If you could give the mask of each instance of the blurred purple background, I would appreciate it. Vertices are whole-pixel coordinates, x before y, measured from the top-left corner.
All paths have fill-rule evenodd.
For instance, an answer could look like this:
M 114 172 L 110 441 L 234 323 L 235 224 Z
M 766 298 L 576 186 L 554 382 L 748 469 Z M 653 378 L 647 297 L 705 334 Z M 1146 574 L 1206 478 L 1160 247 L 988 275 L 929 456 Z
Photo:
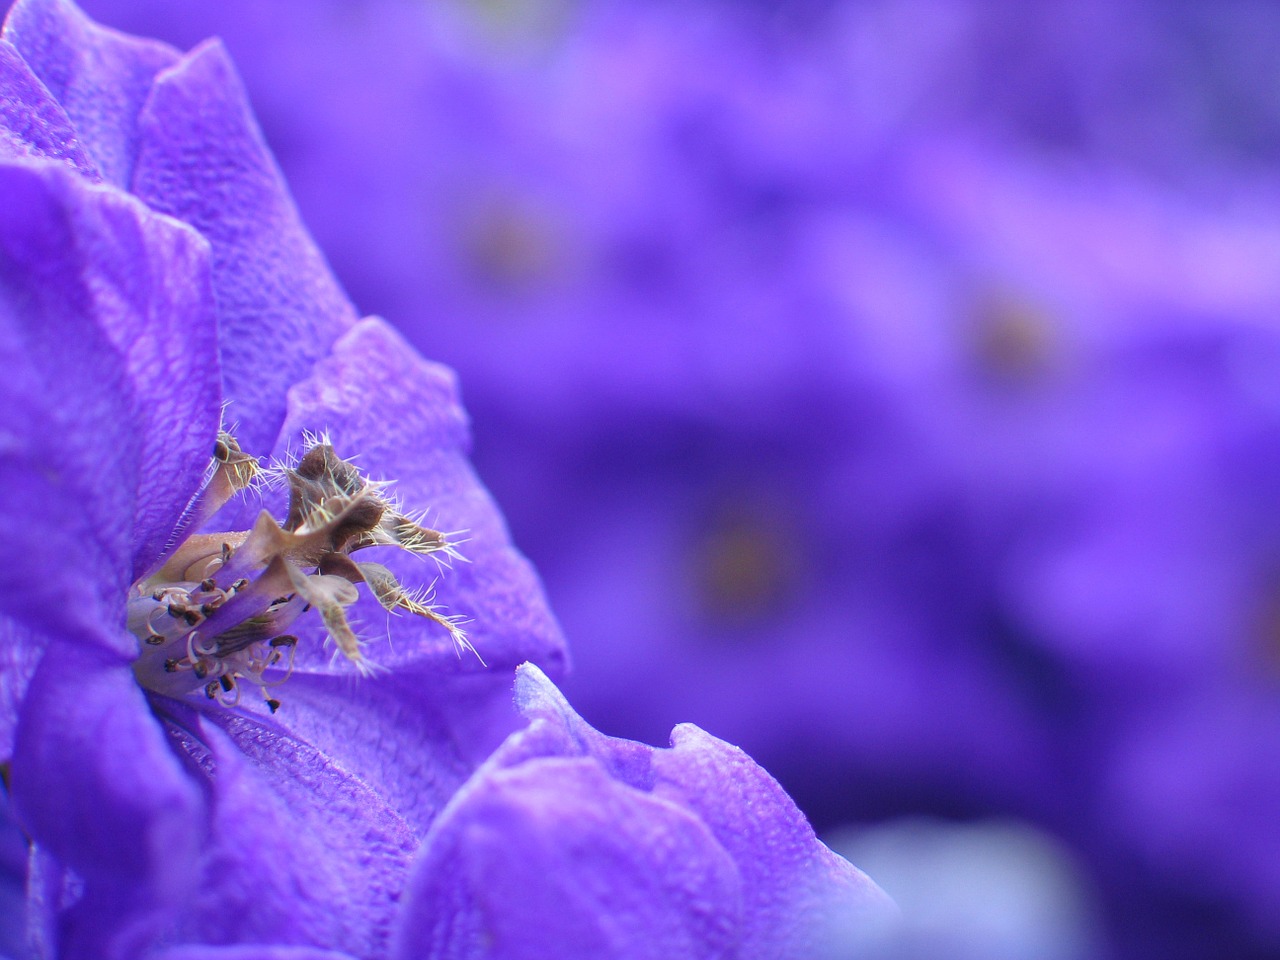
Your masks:
M 455 366 L 474 422 L 476 460 L 523 549 L 539 566 L 576 658 L 566 692 L 588 721 L 610 734 L 663 743 L 672 724 L 690 720 L 745 748 L 783 782 L 822 833 L 899 897 L 916 933 L 896 956 L 1036 958 L 1280 956 L 1280 140 L 1280 8 L 1271 3 L 1131 2 L 596 0 L 83 0 L 100 21 L 188 47 L 212 33 L 225 38 L 307 222 L 360 309 L 395 322 L 426 355 Z

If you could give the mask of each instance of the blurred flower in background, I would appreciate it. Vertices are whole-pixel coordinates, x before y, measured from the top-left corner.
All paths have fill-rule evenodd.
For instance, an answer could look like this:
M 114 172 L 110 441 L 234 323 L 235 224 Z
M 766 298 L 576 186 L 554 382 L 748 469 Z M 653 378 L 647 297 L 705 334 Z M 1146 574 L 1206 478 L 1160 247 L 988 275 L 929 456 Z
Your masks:
M 827 838 L 837 851 L 873 867 L 902 910 L 904 920 L 887 943 L 869 942 L 862 956 L 908 958 L 948 957 L 954 960 L 1089 960 L 1100 955 L 1095 909 L 1070 853 L 1045 833 L 1018 822 L 984 821 L 960 824 L 922 818 L 903 818 L 864 828 L 847 828 Z
M 396 321 L 421 350 L 458 368 L 475 425 L 477 465 L 543 576 L 576 655 L 566 690 L 588 721 L 610 734 L 654 741 L 678 718 L 740 745 L 778 777 L 820 828 L 886 829 L 908 814 L 964 825 L 997 817 L 1034 823 L 1096 901 L 1101 932 L 1087 949 L 1124 957 L 1275 956 L 1280 944 L 1280 472 L 1280 184 L 1271 168 L 1280 152 L 1280 14 L 1264 3 L 765 2 L 577 0 L 515 2 L 91 0 L 85 9 L 108 23 L 189 46 L 212 32 L 225 37 L 307 221 L 355 301 Z M 1045 857 L 1011 857 L 997 835 L 989 863 L 1052 887 Z M 933 865 L 930 850 L 903 843 L 899 855 Z

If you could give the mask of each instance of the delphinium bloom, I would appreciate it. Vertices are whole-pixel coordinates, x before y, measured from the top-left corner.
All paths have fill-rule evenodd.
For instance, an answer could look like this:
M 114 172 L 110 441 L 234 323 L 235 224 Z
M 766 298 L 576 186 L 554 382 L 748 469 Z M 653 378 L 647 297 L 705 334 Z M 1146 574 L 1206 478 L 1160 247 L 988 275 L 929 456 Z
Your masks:
M 1240 153 L 1253 139 L 1208 107 L 1223 88 L 1191 86 L 1199 34 L 1186 31 L 1190 7 L 1163 16 L 1148 4 L 838 4 L 805 35 L 762 38 L 726 5 L 583 5 L 550 53 L 534 42 L 503 63 L 471 49 L 448 11 L 374 2 L 359 5 L 230 4 L 201 8 L 244 54 L 305 196 L 353 288 L 464 369 L 470 399 L 492 431 L 486 467 L 580 642 L 577 698 L 587 714 L 649 734 L 675 709 L 770 757 L 826 819 L 921 808 L 954 815 L 998 810 L 1038 816 L 1086 848 L 1137 954 L 1147 936 L 1190 952 L 1192 927 L 1238 952 L 1266 951 L 1273 894 L 1270 813 L 1273 675 L 1260 649 L 1271 621 L 1274 564 L 1271 400 L 1274 227 L 1207 198 L 1200 208 L 1127 176 L 1080 174 L 1080 161 L 1156 172 L 1203 187 L 1221 173 L 1198 152 Z M 938 132 L 999 140 L 1003 149 L 915 150 Z M 1028 143 L 1057 161 L 1038 172 L 1008 151 Z M 326 90 L 306 120 L 287 84 Z M 130 17 L 174 16 L 168 3 L 130 4 Z M 398 118 L 391 134 L 374 137 L 382 110 Z
M 526 666 L 518 711 L 511 708 L 512 669 L 528 659 L 559 675 L 565 650 L 530 567 L 510 545 L 498 513 L 466 462 L 467 429 L 451 374 L 423 360 L 380 319 L 359 319 L 299 222 L 221 45 L 207 42 L 187 53 L 99 28 L 66 1 L 25 0 L 11 9 L 0 44 L 0 310 L 5 373 L 4 515 L 17 559 L 1 576 L 0 746 L 17 821 L 28 837 L 26 949 L 36 957 L 439 957 L 809 955 L 887 911 L 882 893 L 822 845 L 774 782 L 741 753 L 695 730 L 680 730 L 670 751 L 610 740 L 577 722 L 541 671 Z M 538 887 L 516 869 L 534 858 L 545 867 Z M 597 909 L 572 913 L 582 890 L 594 892 Z M 457 876 L 453 864 L 469 856 L 479 873 Z
M 20 820 L 37 844 L 29 880 L 41 948 L 51 955 L 136 955 L 159 942 L 295 942 L 376 956 L 389 935 L 399 880 L 432 813 L 511 726 L 503 671 L 532 656 L 556 669 L 564 650 L 531 571 L 506 542 L 497 513 L 466 466 L 464 425 L 448 374 L 421 361 L 381 321 L 359 321 L 301 228 L 250 117 L 225 55 L 215 43 L 188 54 L 99 30 L 68 5 L 35 3 L 16 7 L 6 25 L 4 212 L 7 427 L 5 510 L 24 561 L 6 570 L 4 757 L 12 757 L 12 792 Z M 307 452 L 303 430 L 321 430 L 409 501 L 422 497 L 450 529 L 470 528 L 472 563 L 450 572 L 450 614 L 486 620 L 471 632 L 495 673 L 456 653 L 448 632 L 400 630 L 402 643 L 373 657 L 393 675 L 380 683 L 356 683 L 324 647 L 325 632 L 342 641 L 343 608 L 356 593 L 350 570 L 314 574 L 330 550 L 306 557 L 278 539 L 328 535 L 339 561 L 360 537 L 381 538 L 399 512 L 385 505 L 378 487 L 335 469 L 343 490 L 298 481 L 314 475 L 304 459 L 289 476 L 303 518 L 215 522 L 213 547 L 194 557 L 199 519 L 247 479 L 257 455 Z M 432 583 L 435 565 L 424 557 L 403 575 L 409 590 Z M 367 593 L 350 618 L 369 631 L 381 629 Z M 224 542 L 233 547 L 231 581 L 218 576 Z M 292 657 L 293 677 L 263 699 L 253 688 L 282 680 Z M 337 529 L 356 503 L 369 512 L 351 529 Z M 243 453 L 217 429 L 234 421 Z M 275 536 L 275 544 L 235 533 L 251 529 Z M 286 701 L 285 720 L 268 719 L 278 700 Z M 219 702 L 239 696 L 243 708 L 233 714 Z M 205 485 L 214 446 L 220 465 Z M 299 617 L 302 597 L 319 608 Z
M 471 371 L 473 406 L 493 431 L 485 475 L 514 496 L 523 541 L 540 556 L 581 637 L 576 696 L 588 714 L 634 736 L 654 737 L 673 711 L 763 752 L 828 817 L 846 815 L 845 787 L 876 769 L 884 795 L 858 790 L 862 812 L 949 795 L 949 809 L 1039 805 L 1051 775 L 1033 719 L 1001 682 L 1002 663 L 952 636 L 970 622 L 967 580 L 941 581 L 949 562 L 959 566 L 971 534 L 948 491 L 929 479 L 929 461 L 850 353 L 841 309 L 812 298 L 807 259 L 830 202 L 866 194 L 865 183 L 842 174 L 838 159 L 864 148 L 836 119 L 841 107 L 803 44 L 757 37 L 753 20 L 722 19 L 717 8 L 587 7 L 557 52 L 570 70 L 464 54 L 449 18 L 419 22 L 412 58 L 413 20 L 400 5 L 370 4 L 354 37 L 308 7 L 273 6 L 269 15 L 228 18 L 222 26 L 249 54 L 301 18 L 307 41 L 335 46 L 317 83 L 338 90 L 338 78 L 364 85 L 358 101 L 397 105 L 390 178 L 365 178 L 320 213 L 338 223 L 348 202 L 375 211 L 388 232 L 372 247 L 347 229 L 337 251 L 366 295 L 380 299 L 403 328 Z M 368 109 L 327 110 L 319 122 L 353 145 L 367 143 Z M 386 53 L 369 34 L 386 17 L 401 27 Z M 301 174 L 323 163 L 332 178 L 354 155 L 299 160 Z M 358 70 L 362 50 L 377 51 L 378 69 Z M 282 136 L 296 146 L 296 120 L 280 118 Z M 764 689 L 776 691 L 769 711 L 758 708 Z
M 545 65 L 536 44 L 507 61 L 465 45 L 449 11 L 373 2 L 359 7 L 288 3 L 203 10 L 247 57 L 284 146 L 353 285 L 419 341 L 469 371 L 471 406 L 494 433 L 485 475 L 514 497 L 521 539 L 545 566 L 581 644 L 575 694 L 588 716 L 636 737 L 658 737 L 674 712 L 760 751 L 827 821 L 917 806 L 954 814 L 993 808 L 1032 813 L 1056 802 L 1052 755 L 1007 662 L 978 645 L 980 564 L 969 564 L 976 540 L 960 501 L 933 477 L 931 458 L 863 368 L 844 306 L 814 285 L 811 261 L 834 205 L 868 197 L 877 183 L 855 160 L 869 151 L 808 39 L 758 36 L 758 19 L 727 16 L 725 6 L 584 5 Z M 281 42 L 330 51 L 306 80 L 279 74 Z M 329 91 L 310 131 L 299 122 L 289 83 Z M 383 178 L 356 172 L 373 144 L 386 164 Z M 316 129 L 332 131 L 338 151 L 307 152 Z M 373 132 L 383 111 L 397 118 L 387 135 Z M 162 4 L 149 12 L 171 22 L 178 8 Z M 143 18 L 146 4 L 120 14 Z

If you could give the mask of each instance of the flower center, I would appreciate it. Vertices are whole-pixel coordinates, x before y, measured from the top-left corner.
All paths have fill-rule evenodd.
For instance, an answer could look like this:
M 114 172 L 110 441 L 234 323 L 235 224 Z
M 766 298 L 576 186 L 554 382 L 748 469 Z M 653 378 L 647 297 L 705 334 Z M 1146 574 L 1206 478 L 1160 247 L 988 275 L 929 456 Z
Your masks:
M 990 375 L 1008 382 L 1027 383 L 1042 379 L 1052 371 L 1061 349 L 1052 315 L 1030 300 L 1003 293 L 997 293 L 982 300 L 976 312 L 975 348 L 979 361 Z
M 700 601 L 705 612 L 722 621 L 739 624 L 767 617 L 793 601 L 800 577 L 802 557 L 797 536 L 783 509 L 763 497 L 744 494 L 711 512 L 711 522 L 693 556 Z
M 357 562 L 351 555 L 370 546 L 393 546 L 443 562 L 461 557 L 451 536 L 423 525 L 421 516 L 408 516 L 387 493 L 388 482 L 372 481 L 338 456 L 326 438 L 307 438 L 307 449 L 295 465 L 278 465 L 267 472 L 225 432 L 220 432 L 215 448 L 212 474 L 183 527 L 198 530 L 232 497 L 264 478 L 286 482 L 289 492 L 288 516 L 281 525 L 264 509 L 250 530 L 192 534 L 179 541 L 152 573 L 132 585 L 128 602 L 128 627 L 141 643 L 135 673 L 143 686 L 166 695 L 181 696 L 202 688 L 207 696 L 229 707 L 240 703 L 242 681 L 260 689 L 272 713 L 280 706 L 269 691 L 289 678 L 298 640 L 287 631 L 300 616 L 318 613 L 334 646 L 365 675 L 374 670 L 344 612 L 359 597 L 358 584 L 364 583 L 387 611 L 404 610 L 435 622 L 449 633 L 457 649 L 475 652 L 459 625 L 461 618 L 440 613 L 431 590 L 405 590 L 387 567 L 374 562 Z

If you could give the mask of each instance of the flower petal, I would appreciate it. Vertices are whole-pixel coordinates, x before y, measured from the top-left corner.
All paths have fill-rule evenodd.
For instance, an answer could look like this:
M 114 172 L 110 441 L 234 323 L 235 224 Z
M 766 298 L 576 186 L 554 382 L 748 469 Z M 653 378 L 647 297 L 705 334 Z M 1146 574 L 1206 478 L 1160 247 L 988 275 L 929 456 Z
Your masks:
M 740 869 L 743 885 L 744 909 L 740 957 L 820 956 L 860 933 L 858 929 L 893 909 L 889 899 L 870 879 L 818 841 L 807 820 L 774 779 L 741 750 L 710 735 L 691 724 L 678 725 L 672 733 L 672 749 L 657 749 L 605 736 L 584 723 L 561 694 L 534 665 L 525 665 L 517 672 L 516 691 L 518 709 L 535 722 L 496 751 L 493 762 L 507 765 L 522 757 L 553 750 L 596 757 L 619 778 L 691 811 L 709 828 Z
M 495 669 L 534 659 L 554 673 L 564 669 L 564 641 L 546 605 L 538 579 L 526 560 L 513 548 L 499 511 L 476 477 L 466 457 L 469 438 L 453 375 L 447 369 L 423 360 L 393 329 L 377 318 L 366 318 L 342 337 L 308 380 L 298 384 L 289 392 L 289 413 L 276 454 L 300 450 L 303 431 L 327 431 L 340 457 L 351 458 L 369 476 L 396 481 L 392 491 L 408 509 L 425 509 L 438 530 L 466 530 L 463 551 L 469 561 L 440 572 L 430 560 L 382 547 L 362 552 L 388 566 L 405 586 L 426 585 L 439 575 L 437 599 L 447 613 L 468 617 L 467 632 L 483 660 Z M 450 673 L 484 670 L 477 658 L 457 654 L 447 634 L 436 625 L 407 615 L 392 619 L 393 644 L 370 652 L 376 662 L 399 670 L 412 666 Z M 305 669 L 326 669 L 319 643 L 303 644 L 297 661 Z M 355 606 L 367 623 L 387 623 L 386 613 L 368 594 Z
M 129 187 L 137 141 L 137 118 L 158 72 L 178 60 L 178 51 L 159 41 L 129 36 L 97 25 L 68 0 L 18 0 L 5 21 L 4 38 L 11 42 L 71 120 L 76 134 L 66 142 L 83 144 L 103 178 L 121 188 Z
M 95 165 L 77 139 L 70 120 L 63 109 L 51 96 L 16 49 L 7 41 L 0 39 L 0 156 L 6 159 L 28 157 L 44 157 L 65 161 L 91 179 L 98 177 Z
M 295 738 L 309 744 L 375 791 L 418 833 L 423 835 L 449 799 L 502 740 L 519 727 L 519 719 L 510 702 L 510 677 L 498 673 L 459 677 L 400 676 L 393 673 L 354 681 L 344 676 L 295 675 L 278 694 L 282 702 L 274 720 Z
M 10 617 L 0 615 L 0 762 L 7 762 L 12 756 L 14 737 L 22 702 L 45 647 L 45 638 Z
M 190 893 L 202 831 L 202 797 L 171 751 L 125 661 L 111 653 L 79 644 L 54 641 L 40 664 L 23 706 L 12 769 L 14 803 L 20 821 L 33 839 L 83 882 L 78 899 L 59 918 L 60 956 L 132 956 L 162 928 L 173 911 Z
M 154 561 L 189 498 L 195 493 L 209 456 L 218 416 L 217 371 L 212 356 L 213 316 L 202 240 L 180 225 L 153 215 L 119 191 L 90 185 L 56 162 L 26 161 L 0 165 L 0 348 L 5 372 L 0 391 L 6 414 L 0 457 L 0 480 L 8 493 L 0 509 L 10 555 L 22 559 L 0 570 L 0 605 L 39 632 L 57 630 L 133 650 L 133 641 L 110 627 L 123 621 L 125 589 L 138 570 Z
M 204 944 L 269 943 L 332 948 L 363 957 L 382 954 L 418 835 L 371 787 L 325 754 L 268 719 L 220 710 L 202 714 L 174 701 L 156 701 L 173 738 L 203 782 L 212 812 L 203 849 L 198 893 L 174 913 L 166 942 Z
M 404 924 L 397 936 L 398 957 L 732 957 L 736 960 L 835 956 L 894 911 L 889 900 L 871 881 L 820 843 L 782 789 L 743 753 L 691 727 L 677 728 L 673 749 L 661 750 L 604 736 L 584 723 L 540 670 L 529 663 L 517 671 L 517 706 L 532 722 L 510 737 L 460 790 L 428 834 L 409 889 Z
M 867 876 L 819 842 L 808 822 L 775 780 L 740 749 L 713 737 L 692 724 L 680 724 L 672 733 L 672 749 L 656 751 L 653 762 L 655 777 L 654 793 L 691 810 L 705 823 L 738 864 L 743 881 L 744 905 L 741 957 L 767 959 L 782 956 L 821 957 L 845 939 L 855 939 L 860 927 L 892 907 L 887 897 Z
M 411 891 L 396 957 L 438 960 L 540 958 L 614 958 L 668 960 L 731 956 L 740 919 L 741 895 L 734 864 L 699 821 L 681 808 L 612 780 L 602 766 L 589 758 L 544 758 L 507 769 L 492 769 L 465 788 L 427 838 Z
M 213 282 L 218 304 L 224 387 L 242 446 L 254 453 L 266 453 L 284 417 L 286 388 L 307 376 L 314 361 L 326 353 L 334 339 L 355 320 L 354 310 L 330 272 L 320 252 L 305 231 L 248 106 L 243 89 L 221 43 L 211 41 L 201 45 L 159 76 L 138 122 L 138 153 L 132 184 L 133 192 L 155 209 L 189 223 L 210 241 L 213 255 Z

